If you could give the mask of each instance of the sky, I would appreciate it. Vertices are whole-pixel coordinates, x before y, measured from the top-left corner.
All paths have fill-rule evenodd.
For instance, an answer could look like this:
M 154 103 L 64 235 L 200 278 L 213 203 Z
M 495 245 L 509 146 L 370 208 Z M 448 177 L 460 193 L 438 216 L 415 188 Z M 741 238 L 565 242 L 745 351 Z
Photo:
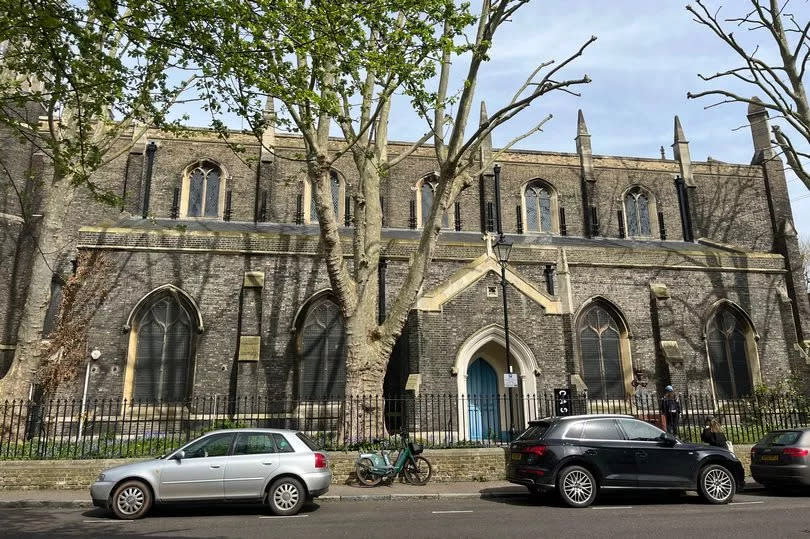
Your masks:
M 593 82 L 578 88 L 581 97 L 560 93 L 546 95 L 515 119 L 495 131 L 492 142 L 499 148 L 550 113 L 554 117 L 542 130 L 517 144 L 516 148 L 566 152 L 575 152 L 577 109 L 583 110 L 595 154 L 660 158 L 659 148 L 663 145 L 668 158 L 672 158 L 673 118 L 678 114 L 688 140 L 692 159 L 703 162 L 707 157 L 731 163 L 750 163 L 754 152 L 744 104 L 730 104 L 706 109 L 712 99 L 688 100 L 685 94 L 709 88 L 696 73 L 712 74 L 739 65 L 731 50 L 706 28 L 693 21 L 682 0 L 536 0 L 521 8 L 510 23 L 496 33 L 490 62 L 482 68 L 476 95 L 477 101 L 485 100 L 490 114 L 508 102 L 514 92 L 538 63 L 553 59 L 561 61 L 579 48 L 592 34 L 599 38 L 566 70 L 566 78 L 578 78 L 587 73 Z M 401 100 L 392 108 L 391 140 L 416 140 L 425 132 L 424 123 L 408 111 L 407 101 Z M 802 238 L 810 242 L 810 192 L 797 178 L 787 176 L 796 227 Z M 736 15 L 749 4 L 740 0 L 727 0 L 720 14 Z M 462 82 L 466 61 L 456 62 L 456 87 Z M 740 28 L 734 34 L 751 44 L 756 36 Z M 796 11 L 810 10 L 807 0 L 791 0 Z M 747 95 L 755 92 L 754 88 L 740 90 Z M 719 7 L 719 2 L 708 0 L 709 6 Z M 477 124 L 477 106 L 471 119 Z

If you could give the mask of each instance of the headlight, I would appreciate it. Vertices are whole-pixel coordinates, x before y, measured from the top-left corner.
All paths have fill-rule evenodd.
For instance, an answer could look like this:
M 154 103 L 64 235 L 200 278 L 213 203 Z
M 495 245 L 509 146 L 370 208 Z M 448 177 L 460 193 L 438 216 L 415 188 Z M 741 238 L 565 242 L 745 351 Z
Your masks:
M 99 474 L 96 480 L 97 481 L 104 481 L 105 477 L 105 475 L 106 474 L 103 473 Z

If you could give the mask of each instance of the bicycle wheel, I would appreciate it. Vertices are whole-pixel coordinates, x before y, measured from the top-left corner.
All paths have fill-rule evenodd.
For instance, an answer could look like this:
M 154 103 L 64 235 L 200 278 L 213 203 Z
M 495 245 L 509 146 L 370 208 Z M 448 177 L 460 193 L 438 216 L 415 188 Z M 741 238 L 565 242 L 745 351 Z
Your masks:
M 430 463 L 425 457 L 418 456 L 414 457 L 414 461 L 407 461 L 404 467 L 404 474 L 407 481 L 414 485 L 425 485 L 430 479 L 432 475 L 432 467 Z
M 358 459 L 355 465 L 357 478 L 361 485 L 368 486 L 376 486 L 382 481 L 382 477 L 372 473 L 371 468 L 373 468 L 373 463 L 368 457 Z

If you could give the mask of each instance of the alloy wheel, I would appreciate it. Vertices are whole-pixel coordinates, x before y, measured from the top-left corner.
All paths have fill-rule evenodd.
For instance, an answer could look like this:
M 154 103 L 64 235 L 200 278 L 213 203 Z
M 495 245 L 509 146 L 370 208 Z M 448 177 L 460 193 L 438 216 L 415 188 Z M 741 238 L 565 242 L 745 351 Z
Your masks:
M 275 506 L 282 510 L 287 511 L 293 509 L 298 503 L 300 496 L 298 488 L 292 483 L 285 482 L 279 485 L 273 492 L 273 502 Z
M 144 492 L 139 487 L 132 486 L 123 490 L 116 498 L 116 504 L 121 513 L 125 515 L 131 515 L 135 514 L 143 508 L 145 501 L 145 497 Z
M 704 487 L 707 495 L 716 501 L 722 501 L 729 497 L 732 492 L 732 479 L 728 473 L 723 468 L 715 468 L 708 471 L 704 477 Z
M 566 495 L 574 502 L 578 504 L 585 503 L 592 495 L 594 486 L 590 476 L 579 470 L 573 470 L 565 476 L 563 483 L 563 489 Z

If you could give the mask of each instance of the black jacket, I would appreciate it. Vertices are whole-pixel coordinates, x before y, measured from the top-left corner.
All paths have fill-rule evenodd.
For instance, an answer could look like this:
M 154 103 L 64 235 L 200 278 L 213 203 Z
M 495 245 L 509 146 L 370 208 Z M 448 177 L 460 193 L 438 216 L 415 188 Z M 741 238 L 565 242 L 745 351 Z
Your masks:
M 667 398 L 665 397 L 661 399 L 661 413 L 665 415 L 674 415 L 679 414 L 682 412 L 680 403 L 677 399 L 673 398 Z
M 727 440 L 725 436 L 722 432 L 713 432 L 707 427 L 701 432 L 701 440 L 709 445 L 723 448 L 727 448 Z

